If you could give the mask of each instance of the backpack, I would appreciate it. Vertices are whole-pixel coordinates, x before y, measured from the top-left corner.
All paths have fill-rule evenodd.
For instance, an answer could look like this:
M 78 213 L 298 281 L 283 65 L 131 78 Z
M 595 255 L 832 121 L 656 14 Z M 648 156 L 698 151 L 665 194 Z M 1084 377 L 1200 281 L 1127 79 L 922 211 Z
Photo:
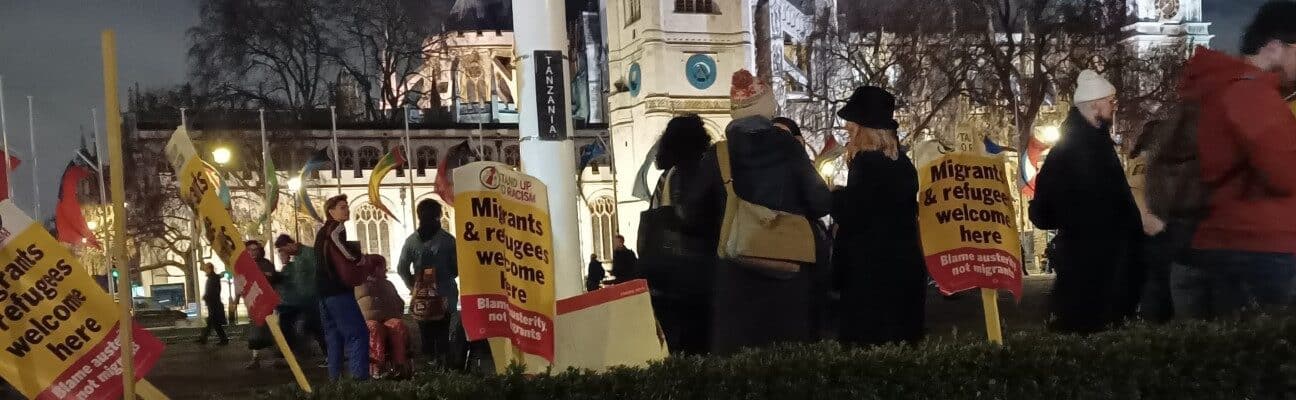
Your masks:
M 1201 113 L 1200 103 L 1192 102 L 1181 102 L 1172 109 L 1169 117 L 1149 132 L 1151 141 L 1147 148 L 1151 152 L 1145 181 L 1145 194 L 1147 207 L 1151 213 L 1163 219 L 1199 219 L 1205 216 L 1208 210 L 1209 189 L 1202 179 L 1198 145 L 1198 124 Z
M 416 278 L 410 304 L 411 315 L 418 321 L 439 321 L 444 319 L 448 312 L 448 301 L 438 284 L 438 268 L 440 268 L 433 259 L 433 245 L 435 238 L 421 243 L 421 251 L 417 261 L 423 270 Z

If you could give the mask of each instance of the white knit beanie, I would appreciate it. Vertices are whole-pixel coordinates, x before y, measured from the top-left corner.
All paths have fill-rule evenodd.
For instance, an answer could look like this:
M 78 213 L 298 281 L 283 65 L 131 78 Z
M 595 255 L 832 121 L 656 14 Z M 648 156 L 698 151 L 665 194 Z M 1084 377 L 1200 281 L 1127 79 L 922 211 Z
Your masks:
M 1116 94 L 1116 89 L 1110 82 L 1094 71 L 1086 69 L 1080 72 L 1077 79 L 1077 86 L 1074 96 L 1074 103 L 1077 104 L 1107 98 Z

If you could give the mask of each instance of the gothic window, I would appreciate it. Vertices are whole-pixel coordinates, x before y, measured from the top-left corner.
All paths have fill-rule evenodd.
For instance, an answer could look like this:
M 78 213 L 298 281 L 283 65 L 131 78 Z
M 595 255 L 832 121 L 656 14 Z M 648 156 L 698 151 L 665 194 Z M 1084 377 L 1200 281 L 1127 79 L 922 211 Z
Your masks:
M 416 157 L 417 176 L 426 176 L 426 169 L 435 169 L 437 166 L 437 149 L 430 147 L 425 146 L 417 148 L 415 157 Z
M 617 234 L 616 222 L 616 204 L 611 196 L 602 196 L 595 199 L 589 204 L 594 245 L 594 253 L 598 255 L 601 260 L 611 260 L 614 249 L 614 239 Z
M 356 168 L 354 151 L 347 147 L 339 146 L 337 150 L 338 157 L 340 160 L 341 170 L 350 170 Z
M 675 0 L 675 13 L 691 13 L 714 14 L 718 14 L 718 9 L 713 0 Z
M 641 0 L 625 0 L 626 11 L 625 15 L 627 16 L 626 23 L 627 26 L 636 22 L 641 18 Z
M 366 170 L 373 169 L 377 164 L 379 160 L 382 156 L 381 152 L 378 148 L 371 146 L 365 146 L 360 148 L 358 155 L 359 165 L 359 169 Z
M 357 233 L 357 238 L 364 254 L 376 254 L 387 257 L 390 249 L 389 227 L 384 214 L 371 204 L 366 203 L 357 208 L 353 214 Z
M 504 161 L 505 163 L 514 167 L 520 167 L 520 157 L 519 146 L 515 145 L 512 145 L 505 148 L 504 153 Z

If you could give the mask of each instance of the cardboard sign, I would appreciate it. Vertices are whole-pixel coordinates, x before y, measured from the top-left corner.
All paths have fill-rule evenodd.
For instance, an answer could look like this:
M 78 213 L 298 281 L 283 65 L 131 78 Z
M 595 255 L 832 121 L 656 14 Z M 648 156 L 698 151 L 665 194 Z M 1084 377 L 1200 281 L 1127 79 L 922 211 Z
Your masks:
M 199 158 L 185 128 L 181 127 L 176 130 L 166 147 L 167 156 L 178 176 L 181 198 L 193 207 L 204 228 L 203 234 L 210 246 L 227 268 L 233 270 L 235 291 L 246 303 L 249 314 L 255 324 L 263 325 L 266 317 L 271 314 L 280 302 L 280 298 L 244 247 L 243 238 L 228 209 L 226 209 L 217 192 L 219 180 L 214 169 Z
M 462 321 L 469 341 L 489 338 L 507 338 L 518 351 L 512 361 L 526 365 L 524 354 L 530 354 L 552 363 L 554 359 L 554 330 L 555 296 L 553 246 L 546 186 L 536 178 L 512 170 L 508 165 L 495 162 L 475 162 L 454 170 L 455 190 L 455 226 L 460 235 L 456 248 L 460 273 Z
M 0 376 L 25 396 L 36 399 L 117 399 L 122 397 L 119 333 L 120 310 L 113 298 L 109 296 L 65 246 L 27 216 L 9 200 L 0 203 L 0 261 L 4 266 L 0 273 L 0 347 Z M 145 376 L 162 354 L 164 345 L 137 324 L 133 324 L 135 379 Z
M 654 316 L 647 281 L 640 279 L 563 299 L 558 302 L 558 360 L 555 364 L 555 370 L 562 371 L 572 367 L 597 371 L 603 371 L 615 366 L 644 367 L 651 361 L 664 359 L 668 354 L 668 346 Z
M 944 295 L 975 288 L 1005 289 L 1020 297 L 1022 283 L 1022 271 L 1020 238 L 1016 225 L 1016 215 L 1003 156 L 989 156 L 967 153 L 944 154 L 919 168 L 919 220 L 927 269 Z
M 537 120 L 540 140 L 564 140 L 568 139 L 567 126 L 567 120 L 569 116 L 565 90 L 568 83 L 564 76 L 565 59 L 561 51 L 553 50 L 538 50 L 533 53 L 535 67 Z

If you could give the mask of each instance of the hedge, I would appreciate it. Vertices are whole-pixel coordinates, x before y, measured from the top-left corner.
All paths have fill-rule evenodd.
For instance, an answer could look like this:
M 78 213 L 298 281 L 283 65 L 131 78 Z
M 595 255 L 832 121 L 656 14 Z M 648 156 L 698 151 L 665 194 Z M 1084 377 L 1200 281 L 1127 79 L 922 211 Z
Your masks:
M 411 380 L 327 385 L 309 395 L 287 388 L 261 394 L 264 399 L 384 399 L 509 400 L 696 399 L 1094 399 L 1296 399 L 1296 320 L 1264 318 L 1245 322 L 1174 324 L 1160 327 L 1140 326 L 1085 337 L 1034 332 L 1012 334 L 1003 348 L 969 337 L 934 339 L 913 347 L 897 346 L 851 349 L 832 342 L 800 345 L 782 345 L 726 357 L 677 357 L 640 369 L 622 368 L 603 373 L 576 371 L 533 377 L 512 373 L 500 376 L 478 376 L 454 373 L 422 373 Z

